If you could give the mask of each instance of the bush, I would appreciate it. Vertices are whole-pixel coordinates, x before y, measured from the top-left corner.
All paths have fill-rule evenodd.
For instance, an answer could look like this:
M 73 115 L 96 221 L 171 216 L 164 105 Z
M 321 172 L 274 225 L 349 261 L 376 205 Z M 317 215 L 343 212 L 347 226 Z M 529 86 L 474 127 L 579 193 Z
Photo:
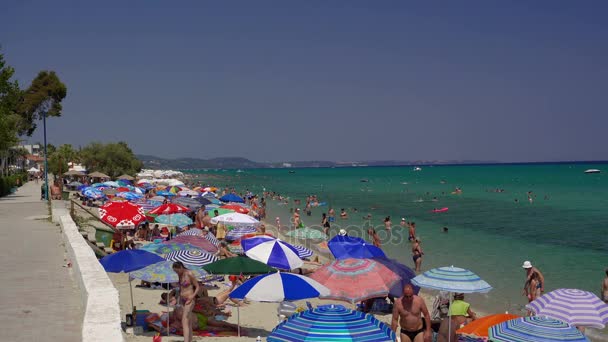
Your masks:
M 0 177 L 0 197 L 5 196 L 11 193 L 13 188 L 23 185 L 27 181 L 28 177 L 27 178 L 27 173 L 17 173 L 12 175 L 4 177 Z

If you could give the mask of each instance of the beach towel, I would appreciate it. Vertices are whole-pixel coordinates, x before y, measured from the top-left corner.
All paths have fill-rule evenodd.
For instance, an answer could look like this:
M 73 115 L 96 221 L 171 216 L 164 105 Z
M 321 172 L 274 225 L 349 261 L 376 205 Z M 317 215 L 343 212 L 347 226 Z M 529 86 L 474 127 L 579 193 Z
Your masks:
M 155 313 L 150 313 L 146 318 L 146 322 L 148 323 L 148 327 L 162 334 L 166 334 L 167 330 L 166 325 L 167 324 L 166 317 L 163 321 L 160 316 Z M 224 332 L 215 332 L 207 330 L 193 330 L 193 336 L 210 337 L 223 337 L 238 336 L 238 332 Z M 170 334 L 174 335 L 183 336 L 183 331 L 180 329 L 170 328 Z

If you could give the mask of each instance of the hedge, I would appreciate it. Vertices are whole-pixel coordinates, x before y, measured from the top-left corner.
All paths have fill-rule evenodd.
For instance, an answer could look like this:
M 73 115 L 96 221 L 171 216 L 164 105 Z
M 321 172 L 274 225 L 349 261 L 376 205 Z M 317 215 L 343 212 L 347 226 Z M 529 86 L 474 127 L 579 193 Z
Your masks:
M 4 177 L 0 177 L 0 197 L 5 196 L 13 192 L 13 188 L 23 185 L 27 181 L 28 177 L 27 178 L 27 173 L 19 173 Z

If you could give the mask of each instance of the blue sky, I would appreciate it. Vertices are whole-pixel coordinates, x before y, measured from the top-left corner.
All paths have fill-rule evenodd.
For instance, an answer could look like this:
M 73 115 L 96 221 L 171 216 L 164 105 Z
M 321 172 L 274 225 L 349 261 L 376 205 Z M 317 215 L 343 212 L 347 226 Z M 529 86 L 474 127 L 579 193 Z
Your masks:
M 171 157 L 201 157 L 241 156 L 260 161 L 299 160 L 415 160 L 466 159 L 512 161 L 589 160 L 608 159 L 607 109 L 608 67 L 608 3 L 601 1 L 298 1 L 189 1 L 172 2 L 150 1 L 5 1 L 0 6 L 0 48 L 22 85 L 27 85 L 40 69 L 55 70 L 68 88 L 63 118 L 48 120 L 49 142 L 85 145 L 91 141 L 127 141 L 137 153 Z M 39 132 L 32 140 L 42 140 Z

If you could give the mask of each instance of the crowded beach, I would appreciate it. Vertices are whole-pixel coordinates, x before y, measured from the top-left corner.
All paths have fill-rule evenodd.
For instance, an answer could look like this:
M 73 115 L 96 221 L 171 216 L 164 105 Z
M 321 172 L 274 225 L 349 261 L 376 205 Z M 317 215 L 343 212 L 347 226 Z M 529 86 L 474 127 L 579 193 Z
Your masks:
M 465 299 L 471 294 L 489 292 L 493 288 L 471 269 L 448 266 L 423 271 L 424 254 L 415 224 L 404 218 L 394 228 L 389 216 L 384 219 L 385 230 L 402 229 L 408 233 L 413 269 L 385 255 L 374 227 L 367 228 L 367 240 L 351 235 L 344 229 L 330 229 L 337 220 L 348 220 L 348 213 L 343 209 L 338 212 L 328 206 L 319 226 L 305 226 L 300 216 L 325 203 L 315 195 L 300 199 L 290 199 L 270 190 L 257 194 L 189 179 L 179 172 L 145 170 L 134 177 L 124 175 L 113 181 L 103 174 L 77 175 L 67 184 L 74 190 L 73 198 L 113 229 L 111 252 L 101 258 L 100 262 L 119 291 L 126 338 L 133 341 L 169 336 L 170 340 L 240 340 L 299 341 L 306 339 L 368 341 L 541 341 L 553 335 L 565 336 L 574 341 L 588 340 L 585 334 L 589 328 L 603 329 L 608 321 L 608 305 L 594 294 L 576 289 L 562 289 L 544 293 L 545 279 L 541 271 L 530 261 L 522 261 L 522 292 L 528 299 L 525 313 L 491 313 L 471 306 Z M 290 222 L 268 220 L 267 204 L 271 201 L 293 205 Z M 568 313 L 558 309 L 565 305 L 573 307 Z

